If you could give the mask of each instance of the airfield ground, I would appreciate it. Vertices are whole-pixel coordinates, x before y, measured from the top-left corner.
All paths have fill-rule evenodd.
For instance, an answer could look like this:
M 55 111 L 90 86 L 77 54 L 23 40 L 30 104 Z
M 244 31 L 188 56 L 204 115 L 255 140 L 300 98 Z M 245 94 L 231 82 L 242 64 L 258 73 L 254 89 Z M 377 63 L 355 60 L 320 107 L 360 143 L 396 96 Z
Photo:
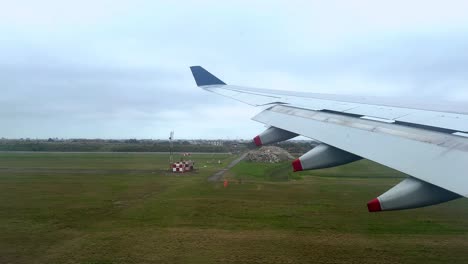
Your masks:
M 403 175 L 368 161 L 363 161 L 332 169 L 292 174 L 288 163 L 264 164 L 241 162 L 224 175 L 231 183 L 225 189 L 222 182 L 208 182 L 207 178 L 234 160 L 235 156 L 217 154 L 193 155 L 199 169 L 195 172 L 177 176 L 167 172 L 167 155 L 155 154 L 50 154 L 0 153 L 0 263 L 289 263 L 468 263 L 468 199 L 462 199 L 441 205 L 408 211 L 373 213 L 367 213 L 366 202 L 380 194 L 401 180 Z

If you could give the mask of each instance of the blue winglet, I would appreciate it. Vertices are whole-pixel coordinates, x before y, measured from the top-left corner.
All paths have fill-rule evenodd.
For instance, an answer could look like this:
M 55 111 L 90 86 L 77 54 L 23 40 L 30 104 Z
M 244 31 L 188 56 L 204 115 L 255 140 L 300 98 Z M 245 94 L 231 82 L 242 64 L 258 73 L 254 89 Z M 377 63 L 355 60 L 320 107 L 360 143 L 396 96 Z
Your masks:
M 196 82 L 197 86 L 212 85 L 226 85 L 226 83 L 225 83 L 209 72 L 204 69 L 203 67 L 199 66 L 191 66 L 190 68 L 192 72 L 194 78 Z

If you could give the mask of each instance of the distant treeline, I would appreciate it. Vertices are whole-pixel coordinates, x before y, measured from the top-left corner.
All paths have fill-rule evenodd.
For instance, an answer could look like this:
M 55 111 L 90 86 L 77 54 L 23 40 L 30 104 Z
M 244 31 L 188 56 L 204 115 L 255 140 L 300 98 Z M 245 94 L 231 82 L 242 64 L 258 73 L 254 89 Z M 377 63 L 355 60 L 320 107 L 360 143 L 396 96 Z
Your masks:
M 46 151 L 69 152 L 170 152 L 170 144 L 142 143 L 108 143 L 104 142 L 100 143 L 92 142 L 20 142 L 6 142 L 0 143 L 0 151 Z M 224 152 L 229 152 L 233 149 L 228 146 L 202 145 L 180 144 L 174 144 L 173 149 L 174 152 L 213 152 L 217 153 Z
M 52 139 L 46 140 L 12 140 L 2 139 L 0 142 L 0 151 L 40 151 L 71 152 L 167 152 L 171 151 L 170 145 L 169 141 L 149 140 L 138 140 L 134 139 L 124 140 L 96 140 L 90 139 L 68 140 L 56 140 Z M 196 143 L 188 141 L 181 140 L 173 142 L 173 152 L 208 152 L 212 153 L 235 152 L 241 152 L 250 149 L 256 148 L 252 142 L 244 141 L 239 142 L 233 141 L 205 141 L 201 140 Z M 313 143 L 305 141 L 288 141 L 277 144 L 283 148 L 291 153 L 304 153 L 311 149 Z

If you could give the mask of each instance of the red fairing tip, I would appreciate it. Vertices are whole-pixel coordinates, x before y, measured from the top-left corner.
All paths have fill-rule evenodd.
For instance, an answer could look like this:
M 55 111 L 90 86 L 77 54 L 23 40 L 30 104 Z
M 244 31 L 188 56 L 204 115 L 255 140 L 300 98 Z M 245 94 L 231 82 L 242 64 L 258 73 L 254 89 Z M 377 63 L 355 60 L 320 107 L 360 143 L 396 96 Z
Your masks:
M 302 171 L 303 170 L 302 165 L 300 161 L 300 159 L 297 159 L 292 162 L 293 170 L 294 172 L 298 171 Z
M 255 142 L 256 146 L 261 146 L 262 144 L 261 140 L 259 136 L 256 136 L 254 139 L 254 144 Z
M 380 201 L 376 198 L 372 200 L 367 203 L 367 205 L 369 212 L 375 212 L 383 210 L 381 208 Z

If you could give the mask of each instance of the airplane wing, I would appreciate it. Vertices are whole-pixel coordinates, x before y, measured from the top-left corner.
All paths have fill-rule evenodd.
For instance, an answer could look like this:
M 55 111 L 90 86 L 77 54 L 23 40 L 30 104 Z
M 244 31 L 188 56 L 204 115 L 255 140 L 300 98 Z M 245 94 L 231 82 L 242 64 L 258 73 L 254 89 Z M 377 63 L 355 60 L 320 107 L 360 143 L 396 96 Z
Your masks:
M 198 87 L 211 92 L 237 100 L 263 109 L 252 119 L 271 126 L 253 139 L 258 146 L 290 139 L 301 134 L 322 143 L 291 163 L 293 170 L 297 171 L 332 167 L 365 158 L 395 169 L 410 176 L 380 196 L 368 202 L 367 206 L 370 212 L 416 208 L 445 202 L 461 197 L 468 197 L 468 104 L 412 102 L 405 99 L 395 100 L 375 97 L 347 96 L 281 91 L 243 87 L 226 84 L 200 66 L 192 66 L 191 70 Z

